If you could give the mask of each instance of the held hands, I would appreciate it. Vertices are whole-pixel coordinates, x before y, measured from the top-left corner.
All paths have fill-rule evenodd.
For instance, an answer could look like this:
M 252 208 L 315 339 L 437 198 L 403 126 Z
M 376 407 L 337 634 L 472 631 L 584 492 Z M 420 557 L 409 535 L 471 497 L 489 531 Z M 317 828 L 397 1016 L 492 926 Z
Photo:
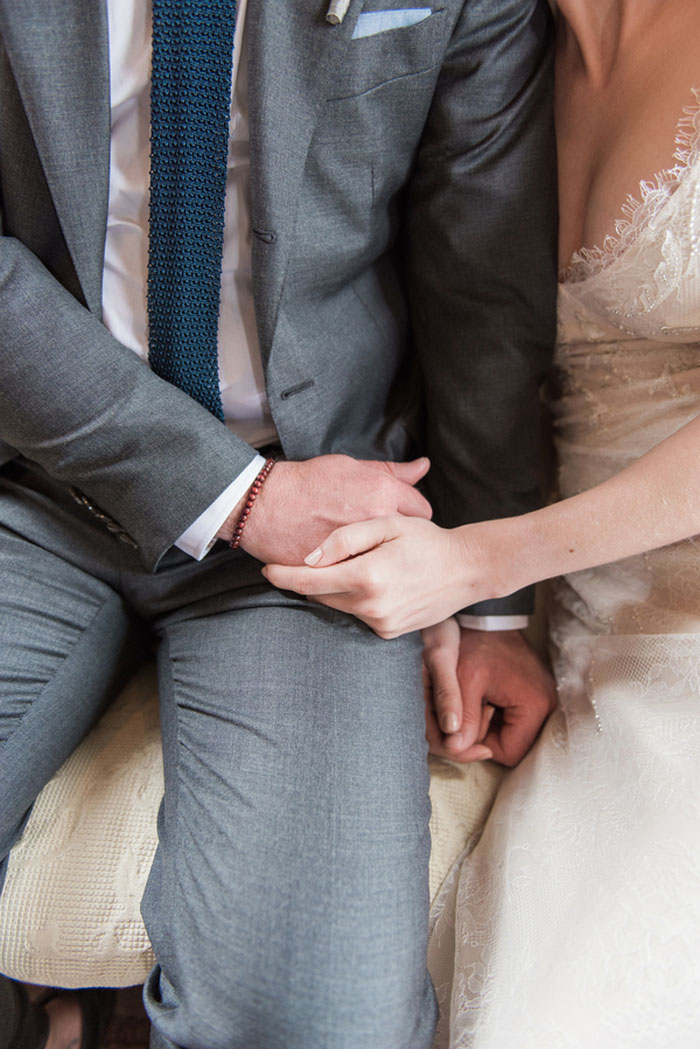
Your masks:
M 547 717 L 556 707 L 556 693 L 554 681 L 537 656 L 518 631 L 486 632 L 460 628 L 455 619 L 450 619 L 423 631 L 424 649 L 423 657 L 426 706 L 426 735 L 431 752 L 455 762 L 464 763 L 491 758 L 505 766 L 514 766 L 529 750 Z
M 262 488 L 241 545 L 248 553 L 268 563 L 262 572 L 275 587 L 297 591 L 331 607 L 356 615 L 385 639 L 423 627 L 427 738 L 432 752 L 461 763 L 492 757 L 504 765 L 515 765 L 532 745 L 546 717 L 556 707 L 555 683 L 518 631 L 486 632 L 461 629 L 450 613 L 473 602 L 508 593 L 496 567 L 504 561 L 498 521 L 446 531 L 430 523 L 431 508 L 413 487 L 430 468 L 426 458 L 403 464 L 355 460 L 343 455 L 328 455 L 301 462 L 279 462 Z M 239 512 L 237 507 L 220 534 L 227 539 Z
M 482 539 L 493 534 L 493 522 L 456 529 L 442 529 L 426 520 L 393 515 L 348 525 L 337 530 L 306 558 L 307 567 L 286 567 L 269 563 L 263 571 L 268 581 L 279 588 L 296 591 L 330 607 L 355 615 L 383 638 L 391 638 L 441 622 L 457 610 L 473 603 L 509 592 L 507 584 L 502 587 L 498 579 L 502 557 L 488 555 L 493 543 L 485 545 Z
M 241 546 L 246 552 L 262 561 L 275 562 L 277 566 L 300 565 L 310 550 L 340 526 L 387 514 L 409 515 L 419 519 L 428 519 L 432 513 L 429 502 L 413 488 L 429 470 L 429 461 L 423 458 L 406 463 L 357 460 L 345 455 L 333 454 L 298 462 L 278 461 L 261 489 L 243 535 Z M 241 508 L 240 503 L 230 515 L 219 534 L 222 539 L 229 539 Z

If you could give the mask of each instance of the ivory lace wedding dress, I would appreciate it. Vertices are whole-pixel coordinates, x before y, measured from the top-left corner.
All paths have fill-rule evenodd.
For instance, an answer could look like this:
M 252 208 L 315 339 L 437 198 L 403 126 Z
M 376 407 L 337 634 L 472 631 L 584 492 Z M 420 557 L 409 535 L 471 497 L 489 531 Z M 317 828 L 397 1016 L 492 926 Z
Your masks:
M 625 561 L 569 575 L 554 586 L 551 632 L 561 704 L 529 757 L 505 778 L 478 845 L 455 868 L 435 908 L 431 947 L 433 974 L 442 1014 L 435 1046 L 443 1049 L 700 1049 L 700 540 L 699 536 Z M 560 285 L 557 391 L 553 399 L 562 498 L 584 490 L 616 473 L 700 413 L 700 96 L 681 122 L 675 167 L 642 186 L 640 200 L 629 200 L 616 232 L 600 249 L 576 254 Z M 629 506 L 629 514 L 644 514 L 644 506 Z

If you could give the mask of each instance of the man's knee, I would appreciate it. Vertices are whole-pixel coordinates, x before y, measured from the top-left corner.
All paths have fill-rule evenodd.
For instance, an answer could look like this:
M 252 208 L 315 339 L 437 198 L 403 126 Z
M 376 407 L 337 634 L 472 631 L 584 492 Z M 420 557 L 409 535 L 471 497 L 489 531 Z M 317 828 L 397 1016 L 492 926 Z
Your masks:
M 211 645 L 215 626 L 223 650 L 231 649 L 231 625 L 225 620 L 180 626 L 169 635 L 169 658 L 178 660 L 178 676 L 161 675 L 172 695 L 163 706 L 178 721 L 170 761 L 166 761 L 166 796 L 158 856 L 143 902 L 143 914 L 162 970 L 149 985 L 148 1006 L 162 1036 L 188 1049 L 295 1049 L 404 1049 L 423 1049 L 431 1040 L 413 1037 L 421 1018 L 430 1013 L 425 962 L 428 906 L 428 785 L 417 647 L 406 641 L 383 648 L 362 629 L 317 618 L 296 606 L 291 609 L 246 609 L 233 637 L 244 655 L 234 684 L 202 681 L 202 667 L 183 675 L 183 659 L 195 659 L 197 643 Z M 251 656 L 270 632 L 286 641 L 276 672 L 260 673 L 267 660 Z M 197 682 L 203 696 L 181 695 L 183 677 Z M 288 617 L 299 617 L 294 638 L 288 637 Z M 310 680 L 309 665 L 320 670 Z

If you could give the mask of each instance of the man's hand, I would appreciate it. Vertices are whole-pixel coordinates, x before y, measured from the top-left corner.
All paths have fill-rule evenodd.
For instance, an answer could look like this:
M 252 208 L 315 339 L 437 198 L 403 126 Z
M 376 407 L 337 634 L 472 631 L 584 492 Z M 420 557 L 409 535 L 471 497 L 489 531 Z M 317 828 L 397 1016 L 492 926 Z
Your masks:
M 487 632 L 461 628 L 453 618 L 423 631 L 426 693 L 426 733 L 431 752 L 460 763 L 491 758 L 506 766 L 515 766 L 531 747 L 542 725 L 557 703 L 554 681 L 535 653 L 518 631 Z
M 300 565 L 309 551 L 340 526 L 377 517 L 396 514 L 429 519 L 432 513 L 429 502 L 413 488 L 425 475 L 431 464 L 424 458 L 404 463 L 357 460 L 345 455 L 326 455 L 299 462 L 280 461 L 274 467 L 261 489 L 244 531 L 241 546 L 245 551 L 262 561 L 285 565 Z M 218 535 L 225 540 L 230 538 L 245 499 L 230 514 Z

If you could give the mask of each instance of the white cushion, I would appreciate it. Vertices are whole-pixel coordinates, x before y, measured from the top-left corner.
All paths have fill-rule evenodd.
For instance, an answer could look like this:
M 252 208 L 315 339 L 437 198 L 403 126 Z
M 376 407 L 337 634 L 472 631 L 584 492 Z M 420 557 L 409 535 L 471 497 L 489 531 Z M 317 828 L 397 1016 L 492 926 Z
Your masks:
M 0 972 L 20 980 L 54 986 L 126 986 L 143 982 L 154 960 L 140 913 L 139 905 L 156 846 L 156 820 L 163 784 L 155 671 L 149 665 L 134 678 L 88 736 L 40 794 L 21 838 L 11 852 L 4 890 L 0 899 Z M 431 899 L 470 838 L 482 828 L 501 774 L 495 766 L 482 764 L 459 767 L 431 758 L 432 846 L 430 877 Z

